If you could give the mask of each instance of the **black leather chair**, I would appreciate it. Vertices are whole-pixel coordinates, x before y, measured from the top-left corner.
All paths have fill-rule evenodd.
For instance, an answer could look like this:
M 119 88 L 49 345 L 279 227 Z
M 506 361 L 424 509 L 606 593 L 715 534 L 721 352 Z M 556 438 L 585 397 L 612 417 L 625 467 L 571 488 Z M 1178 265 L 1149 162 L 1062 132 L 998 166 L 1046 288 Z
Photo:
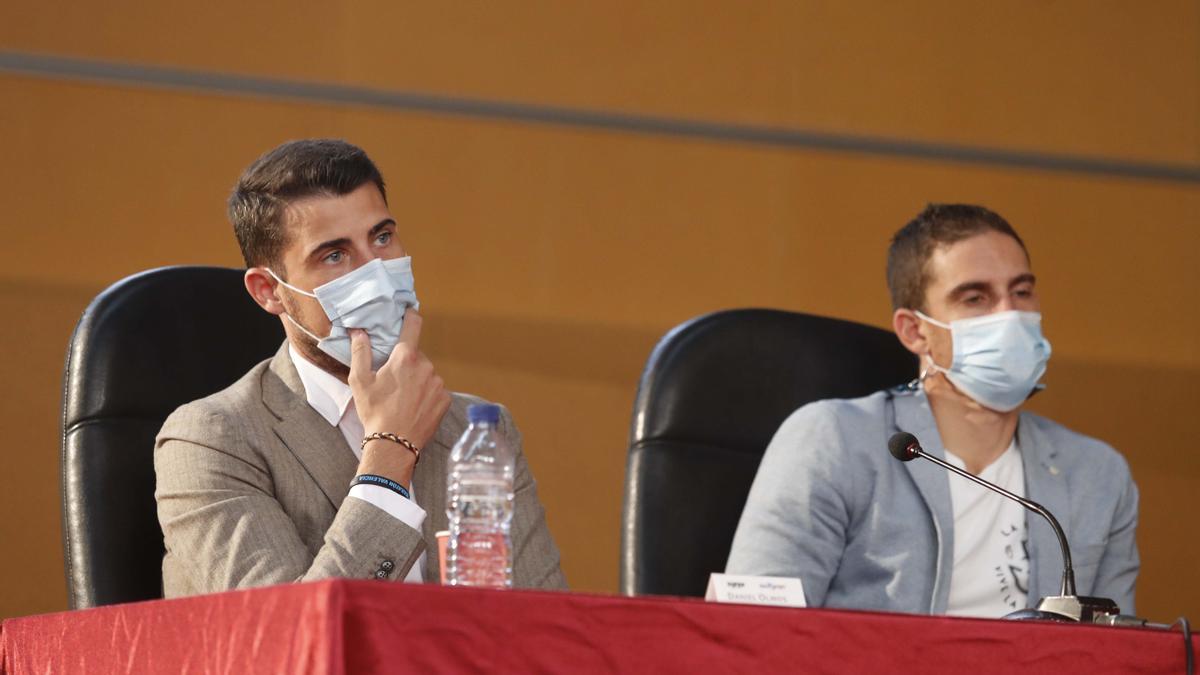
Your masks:
M 62 481 L 64 552 L 71 609 L 161 597 L 161 563 L 164 550 L 154 502 L 153 441 L 166 416 L 180 405 L 227 387 L 258 362 L 271 356 L 284 339 L 279 320 L 260 309 L 244 290 L 241 270 L 210 267 L 172 267 L 148 271 L 120 281 L 101 293 L 86 309 L 71 338 L 65 366 L 62 441 Z
M 645 366 L 635 401 L 628 458 L 622 526 L 621 585 L 622 593 L 703 596 L 710 572 L 723 572 L 735 531 L 763 452 L 780 424 L 801 405 L 820 399 L 856 397 L 912 380 L 918 363 L 891 332 L 847 321 L 776 310 L 742 309 L 723 311 L 696 318 L 673 329 L 657 344 Z

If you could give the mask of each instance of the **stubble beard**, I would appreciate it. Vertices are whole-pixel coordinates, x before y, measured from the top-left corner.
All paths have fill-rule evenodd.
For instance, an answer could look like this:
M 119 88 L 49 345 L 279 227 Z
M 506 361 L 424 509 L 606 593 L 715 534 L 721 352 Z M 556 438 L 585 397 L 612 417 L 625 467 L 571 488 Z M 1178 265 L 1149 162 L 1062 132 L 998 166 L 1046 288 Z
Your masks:
M 291 343 L 303 357 L 318 367 L 346 383 L 350 373 L 349 367 L 319 349 L 317 341 L 297 328 L 284 318 L 285 328 Z M 292 319 L 312 332 L 311 324 L 291 301 L 281 299 L 287 312 Z

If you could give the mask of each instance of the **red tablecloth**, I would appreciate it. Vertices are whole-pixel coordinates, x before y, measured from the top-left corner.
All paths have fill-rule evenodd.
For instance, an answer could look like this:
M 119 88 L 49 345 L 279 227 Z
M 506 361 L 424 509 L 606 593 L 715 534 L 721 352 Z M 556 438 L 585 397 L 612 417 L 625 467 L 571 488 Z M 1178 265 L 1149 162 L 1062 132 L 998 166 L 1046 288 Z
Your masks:
M 897 672 L 986 674 L 996 672 L 1183 673 L 1184 649 L 1180 633 L 1129 629 L 927 617 L 866 612 L 717 605 L 679 598 L 631 598 L 544 592 L 504 592 L 339 580 L 117 606 L 7 620 L 0 629 L 0 662 L 6 675 L 77 673 L 236 673 L 505 672 Z

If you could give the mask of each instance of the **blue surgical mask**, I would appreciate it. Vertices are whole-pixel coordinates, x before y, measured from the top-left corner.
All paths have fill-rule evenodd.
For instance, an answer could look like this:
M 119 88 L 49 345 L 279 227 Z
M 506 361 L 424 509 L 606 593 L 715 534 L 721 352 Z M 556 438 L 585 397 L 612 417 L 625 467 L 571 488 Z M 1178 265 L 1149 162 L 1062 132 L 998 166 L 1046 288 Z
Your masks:
M 408 307 L 420 308 L 416 297 L 410 256 L 390 260 L 374 259 L 354 270 L 308 292 L 286 283 L 268 268 L 268 272 L 282 285 L 296 293 L 317 299 L 332 325 L 328 337 L 318 337 L 288 315 L 284 314 L 297 328 L 316 341 L 319 349 L 347 366 L 351 364 L 351 342 L 348 330 L 354 328 L 365 330 L 369 337 L 372 353 L 372 369 L 377 370 L 385 363 L 398 342 L 403 323 L 404 314 Z
M 931 324 L 951 331 L 954 359 L 948 368 L 935 363 L 930 354 L 926 355 L 930 368 L 940 372 L 958 389 L 985 407 L 1002 412 L 1016 410 L 1038 386 L 1038 381 L 1045 372 L 1052 348 L 1041 332 L 1041 314 L 1037 312 L 1007 311 L 945 323 L 933 319 L 918 311 L 917 316 Z

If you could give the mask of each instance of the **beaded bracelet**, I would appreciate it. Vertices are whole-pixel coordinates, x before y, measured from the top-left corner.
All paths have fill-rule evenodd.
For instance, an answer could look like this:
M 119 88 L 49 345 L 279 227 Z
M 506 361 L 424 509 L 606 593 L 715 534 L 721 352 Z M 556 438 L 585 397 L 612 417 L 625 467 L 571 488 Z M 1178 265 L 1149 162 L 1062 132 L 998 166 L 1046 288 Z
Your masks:
M 421 450 L 408 440 L 395 434 L 387 432 L 375 432 L 363 438 L 360 449 L 364 450 L 367 443 L 373 440 L 387 440 L 399 444 L 412 452 L 415 458 L 414 465 L 419 463 Z

